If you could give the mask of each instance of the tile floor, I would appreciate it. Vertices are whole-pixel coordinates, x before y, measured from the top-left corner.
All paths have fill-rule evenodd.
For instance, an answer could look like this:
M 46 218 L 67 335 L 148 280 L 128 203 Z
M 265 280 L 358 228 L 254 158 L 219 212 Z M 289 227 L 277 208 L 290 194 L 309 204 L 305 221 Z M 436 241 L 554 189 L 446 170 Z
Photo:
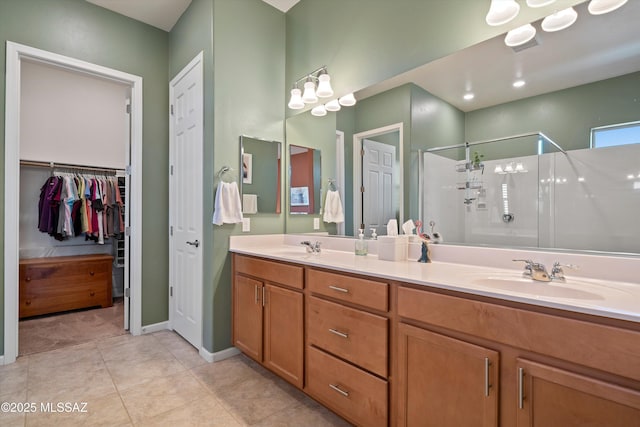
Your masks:
M 13 364 L 0 366 L 0 402 L 35 402 L 36 412 L 24 414 L 0 412 L 0 426 L 73 426 L 77 425 L 100 426 L 287 426 L 349 426 L 346 422 L 299 391 L 242 354 L 216 363 L 206 363 L 192 346 L 170 330 L 136 337 L 125 335 L 102 339 L 70 347 L 21 357 Z M 58 402 L 86 403 L 86 413 L 42 411 L 42 405 L 52 404 L 55 408 Z

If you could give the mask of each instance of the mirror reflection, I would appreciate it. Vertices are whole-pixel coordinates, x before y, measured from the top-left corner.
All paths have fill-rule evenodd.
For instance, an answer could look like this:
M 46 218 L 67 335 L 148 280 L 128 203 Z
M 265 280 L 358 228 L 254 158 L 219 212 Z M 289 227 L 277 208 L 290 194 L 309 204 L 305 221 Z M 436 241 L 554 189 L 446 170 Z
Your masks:
M 241 156 L 240 160 L 242 175 L 241 183 L 242 207 L 244 215 L 281 213 L 281 142 L 273 141 L 247 136 L 240 136 Z
M 316 214 L 320 212 L 321 188 L 321 155 L 320 150 L 294 145 L 289 145 L 289 152 L 290 176 L 289 183 L 289 212 L 292 214 Z
M 610 209 L 600 204 L 582 202 L 595 199 L 610 200 L 594 190 L 593 184 L 586 184 L 586 171 L 593 175 L 613 175 L 615 167 L 609 157 L 616 156 L 613 149 L 591 149 L 592 130 L 617 124 L 637 122 L 640 114 L 640 28 L 636 24 L 640 19 L 640 2 L 629 2 L 618 10 L 604 16 L 593 16 L 586 12 L 586 3 L 575 6 L 581 18 L 571 28 L 555 33 L 542 33 L 534 46 L 516 52 L 504 44 L 504 36 L 497 37 L 355 93 L 358 103 L 352 110 L 344 109 L 335 114 L 336 130 L 344 133 L 344 151 L 324 153 L 326 162 L 337 162 L 344 155 L 345 191 L 345 216 L 350 219 L 362 204 L 355 185 L 353 136 L 357 133 L 395 123 L 404 123 L 403 155 L 399 162 L 404 180 L 402 189 L 405 218 L 421 219 L 428 224 L 427 207 L 430 203 L 417 176 L 424 152 L 433 148 L 541 131 L 567 150 L 568 155 L 543 153 L 540 157 L 535 142 L 528 146 L 526 154 L 518 144 L 506 142 L 482 147 L 484 174 L 493 174 L 496 167 L 507 168 L 510 159 L 525 163 L 535 160 L 528 170 L 528 176 L 539 185 L 541 179 L 557 179 L 556 174 L 567 172 L 558 165 L 564 161 L 576 179 L 583 178 L 582 187 L 536 186 L 528 203 L 533 211 L 543 205 L 548 210 L 549 201 L 538 200 L 538 191 L 554 192 L 556 198 L 561 193 L 566 200 L 580 200 L 581 212 L 572 209 L 573 204 L 562 201 L 553 208 L 560 219 L 579 215 L 592 225 L 618 223 L 628 236 L 639 236 L 640 230 L 625 208 Z M 464 244 L 481 244 L 640 253 L 640 249 L 628 246 L 628 239 L 614 239 L 605 245 L 598 245 L 589 237 L 593 232 L 573 230 L 574 222 L 558 219 L 553 229 L 543 228 L 545 221 L 537 221 L 525 235 L 532 237 L 524 242 L 514 238 L 491 239 L 488 232 Z M 425 164 L 425 179 L 441 193 L 457 183 L 456 178 L 446 179 L 443 174 L 429 173 Z M 636 201 L 640 185 L 636 183 L 640 170 L 625 174 L 627 192 L 624 199 Z M 465 158 L 464 147 L 439 154 L 457 161 Z M 590 171 L 578 167 L 578 156 L 589 156 Z M 456 208 L 443 211 L 444 218 L 455 217 L 463 204 L 456 202 Z M 455 229 L 455 224 L 448 226 L 445 219 L 437 219 L 435 227 Z M 346 220 L 346 234 L 354 236 L 353 221 Z M 516 77 L 525 81 L 525 86 L 516 88 L 511 85 Z M 463 95 L 470 91 L 475 93 L 474 100 L 464 100 Z M 540 163 L 556 164 L 554 170 L 548 165 L 540 172 Z M 514 180 L 518 175 L 500 176 L 501 180 Z M 492 67 L 477 67 L 489 58 Z M 573 234 L 573 244 L 562 236 Z M 621 156 L 617 163 L 627 165 Z M 509 199 L 517 197 L 510 189 Z M 514 222 L 524 217 L 516 214 Z M 610 182 L 601 177 L 600 182 Z

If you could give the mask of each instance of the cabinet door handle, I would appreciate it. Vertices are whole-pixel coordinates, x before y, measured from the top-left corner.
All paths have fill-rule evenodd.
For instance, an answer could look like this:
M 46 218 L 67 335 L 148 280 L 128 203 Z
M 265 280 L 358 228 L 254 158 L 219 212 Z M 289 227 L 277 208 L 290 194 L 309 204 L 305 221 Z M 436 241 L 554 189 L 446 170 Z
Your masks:
M 518 368 L 518 407 L 519 409 L 523 409 L 524 394 L 524 368 Z
M 265 287 L 262 287 L 262 307 L 265 307 L 266 303 L 266 291 Z
M 344 288 L 339 287 L 331 285 L 330 284 L 329 288 L 338 292 L 347 293 L 349 293 L 349 290 Z
M 257 304 L 259 303 L 258 294 L 258 287 L 256 284 L 254 288 L 255 299 L 255 303 Z
M 489 358 L 485 358 L 485 368 L 484 366 L 485 374 L 485 389 L 484 394 L 485 392 L 485 397 L 489 397 L 489 390 L 491 386 L 489 377 L 490 371 L 489 371 L 491 363 Z
M 94 271 L 90 271 L 89 273 L 92 277 L 93 275 L 94 277 L 95 273 Z
M 339 386 L 340 385 L 329 384 L 329 387 L 339 393 L 346 397 L 350 396 L 349 395 L 349 392 L 341 389 Z
M 29 276 L 27 276 L 26 279 L 27 282 L 30 282 L 31 281 L 31 277 Z
M 335 329 L 329 328 L 328 330 L 332 333 L 346 339 L 347 338 L 350 336 L 346 333 L 339 331 Z

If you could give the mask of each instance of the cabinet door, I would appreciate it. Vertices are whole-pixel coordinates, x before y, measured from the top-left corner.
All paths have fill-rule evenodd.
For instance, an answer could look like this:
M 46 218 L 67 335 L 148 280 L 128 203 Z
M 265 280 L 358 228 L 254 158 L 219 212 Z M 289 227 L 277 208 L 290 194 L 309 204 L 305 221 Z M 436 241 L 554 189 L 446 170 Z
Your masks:
M 621 427 L 640 426 L 640 391 L 629 389 L 539 363 L 518 359 L 517 365 L 519 386 L 517 420 L 517 426 L 572 427 L 594 426 Z
M 303 295 L 299 292 L 268 284 L 264 288 L 265 295 L 264 322 L 264 365 L 288 381 L 300 388 L 303 388 Z
M 259 362 L 262 362 L 262 294 L 262 282 L 239 275 L 235 275 L 233 294 L 233 342 L 236 347 L 249 356 Z
M 398 358 L 399 368 L 398 397 L 399 401 L 398 426 L 498 426 L 498 384 L 499 352 L 401 323 L 399 327 L 399 337 Z

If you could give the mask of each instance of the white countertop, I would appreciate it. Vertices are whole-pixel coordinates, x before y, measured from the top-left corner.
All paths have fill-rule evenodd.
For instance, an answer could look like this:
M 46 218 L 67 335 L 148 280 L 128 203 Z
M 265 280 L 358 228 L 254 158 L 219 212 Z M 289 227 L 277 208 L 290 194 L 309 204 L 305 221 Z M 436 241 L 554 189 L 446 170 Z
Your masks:
M 354 239 L 339 239 L 321 236 L 268 235 L 264 236 L 231 236 L 230 251 L 243 254 L 391 280 L 547 307 L 636 322 L 640 322 L 640 283 L 574 274 L 572 270 L 565 269 L 566 282 L 538 282 L 522 277 L 522 268 L 504 268 L 505 265 L 516 267 L 512 258 L 544 258 L 544 253 L 484 248 L 470 248 L 477 253 L 470 253 L 467 248 L 451 249 L 432 248 L 434 262 L 426 264 L 415 261 L 418 257 L 410 255 L 411 261 L 380 261 L 375 253 L 375 242 L 370 242 L 370 253 L 366 256 L 356 256 L 353 252 Z M 591 266 L 595 263 L 594 271 L 606 272 L 607 268 L 615 268 L 619 275 L 613 279 L 626 278 L 639 271 L 640 259 L 633 258 L 625 259 L 614 258 L 611 265 L 605 264 L 608 260 L 601 257 L 595 259 L 582 257 L 578 255 L 553 253 L 554 257 L 570 258 L 570 262 L 581 261 Z M 314 241 L 319 239 L 324 244 L 320 255 L 307 253 L 299 243 L 303 239 Z M 459 259 L 484 263 L 480 265 L 452 262 L 452 251 L 458 252 Z M 498 260 L 489 267 L 491 257 Z M 550 269 L 552 262 L 545 261 Z

